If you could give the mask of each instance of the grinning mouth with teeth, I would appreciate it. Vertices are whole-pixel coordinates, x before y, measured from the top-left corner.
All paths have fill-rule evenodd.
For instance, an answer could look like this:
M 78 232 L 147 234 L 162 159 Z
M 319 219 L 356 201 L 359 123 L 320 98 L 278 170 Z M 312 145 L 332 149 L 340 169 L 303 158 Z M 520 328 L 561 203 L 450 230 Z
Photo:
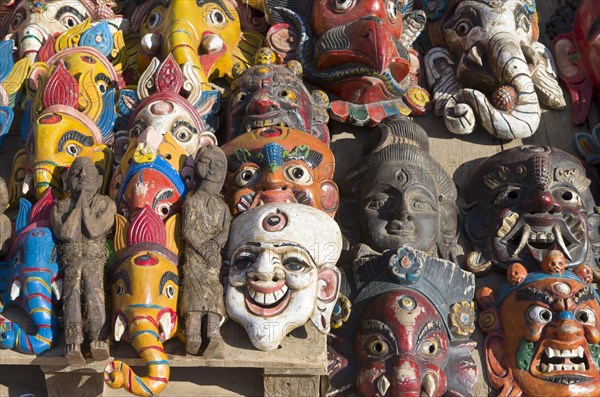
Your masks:
M 290 297 L 290 291 L 285 283 L 285 279 L 276 283 L 259 284 L 253 281 L 249 281 L 245 295 L 246 299 L 246 305 L 249 311 L 259 316 L 268 317 L 274 316 L 281 313 L 286 308 L 289 303 Z
M 502 220 L 495 237 L 496 251 L 500 253 L 499 257 L 519 258 L 524 253 L 529 252 L 534 259 L 541 261 L 545 253 L 550 250 L 556 249 L 561 251 L 569 261 L 575 262 L 585 246 L 586 234 L 586 227 L 583 219 L 579 216 L 568 213 L 563 217 L 543 215 L 532 215 L 528 214 L 520 216 L 516 213 L 509 212 Z
M 274 193 L 258 194 L 255 192 L 248 193 L 241 196 L 236 204 L 237 213 L 239 214 L 249 209 L 271 202 L 277 202 L 298 203 L 312 206 L 312 198 L 304 191 L 300 191 L 298 192 L 294 192 L 295 196 L 291 194 L 286 193 L 279 195 Z
M 590 377 L 582 375 L 581 373 L 590 369 L 590 363 L 586 349 L 582 346 L 572 349 L 559 349 L 546 346 L 542 352 L 536 369 L 543 375 L 543 379 L 550 382 L 567 384 L 571 384 L 583 382 L 590 380 Z M 580 374 L 575 374 L 572 372 L 579 372 Z
M 261 118 L 247 117 L 244 124 L 244 131 L 248 132 L 259 128 L 271 126 L 276 126 L 294 128 L 283 116 L 279 114 L 275 114 L 270 117 L 267 115 L 263 115 Z

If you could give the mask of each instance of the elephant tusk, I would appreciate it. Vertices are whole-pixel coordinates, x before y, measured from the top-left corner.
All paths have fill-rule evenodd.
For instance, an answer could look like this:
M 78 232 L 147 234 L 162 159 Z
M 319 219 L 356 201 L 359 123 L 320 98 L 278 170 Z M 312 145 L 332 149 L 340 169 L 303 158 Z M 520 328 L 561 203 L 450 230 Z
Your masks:
M 171 319 L 171 314 L 167 312 L 163 314 L 159 320 L 159 325 L 161 329 L 164 334 L 164 340 L 170 339 L 173 326 Z
M 115 341 L 120 341 L 124 333 L 126 328 L 126 324 L 127 320 L 126 319 L 122 314 L 119 314 L 116 319 L 115 321 L 114 328 L 114 337 Z
M 62 289 L 63 281 L 59 279 L 52 282 L 51 287 L 54 294 L 57 300 L 60 300 L 62 296 Z
M 213 34 L 209 34 L 203 38 L 201 42 L 201 46 L 205 53 L 211 53 L 219 51 L 223 48 L 224 43 L 222 39 L 217 35 Z
M 427 397 L 432 397 L 436 395 L 437 390 L 438 386 L 437 387 L 437 382 L 434 375 L 430 373 L 426 373 L 422 381 L 422 388 L 424 392 Z
M 476 45 L 471 48 L 467 55 L 467 58 L 481 67 L 483 67 L 483 63 L 482 56 L 483 55 L 479 46 Z
M 10 297 L 12 301 L 16 300 L 21 294 L 22 288 L 22 284 L 19 280 L 15 280 L 12 285 L 11 288 Z
M 141 45 L 145 52 L 150 55 L 153 55 L 157 53 L 160 47 L 161 40 L 161 36 L 157 34 L 152 33 L 148 33 L 142 37 L 141 41 Z

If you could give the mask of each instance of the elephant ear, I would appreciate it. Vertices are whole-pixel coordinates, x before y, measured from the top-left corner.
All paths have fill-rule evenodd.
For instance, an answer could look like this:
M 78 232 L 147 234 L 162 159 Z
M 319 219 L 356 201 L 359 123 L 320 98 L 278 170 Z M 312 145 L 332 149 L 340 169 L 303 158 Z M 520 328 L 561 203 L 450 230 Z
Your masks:
M 462 84 L 457 81 L 455 67 L 455 60 L 447 49 L 440 47 L 435 47 L 426 53 L 424 60 L 424 68 L 427 79 L 428 85 L 433 93 L 434 110 L 437 117 L 442 116 L 447 103 L 451 98 L 453 93 L 463 88 Z
M 557 71 L 559 76 L 568 88 L 572 104 L 572 120 L 574 124 L 583 124 L 587 118 L 591 106 L 593 94 L 593 85 L 590 76 L 588 75 L 578 52 L 576 41 L 573 33 L 559 35 L 552 41 L 552 51 L 555 56 Z
M 518 396 L 523 394 L 519 386 L 514 378 L 512 369 L 503 365 L 506 361 L 505 341 L 503 335 L 497 332 L 488 334 L 484 341 L 484 350 L 488 379 L 491 386 L 495 389 L 500 390 L 500 395 L 507 396 L 507 395 Z
M 22 197 L 19 201 L 19 211 L 15 223 L 15 234 L 17 235 L 28 226 L 29 222 L 29 215 L 32 208 L 32 203 Z
M 166 242 L 166 247 L 178 256 L 181 248 L 181 214 L 177 213 L 172 216 L 165 222 Z
M 313 312 L 311 316 L 311 321 L 320 333 L 327 333 L 330 329 L 331 316 L 334 308 L 337 302 L 341 279 L 339 270 L 334 266 L 325 265 L 319 270 L 318 281 L 317 301 Z
M 129 221 L 123 216 L 119 214 L 115 214 L 115 226 L 114 241 L 114 248 L 117 259 L 121 254 L 127 247 L 127 231 L 129 228 Z

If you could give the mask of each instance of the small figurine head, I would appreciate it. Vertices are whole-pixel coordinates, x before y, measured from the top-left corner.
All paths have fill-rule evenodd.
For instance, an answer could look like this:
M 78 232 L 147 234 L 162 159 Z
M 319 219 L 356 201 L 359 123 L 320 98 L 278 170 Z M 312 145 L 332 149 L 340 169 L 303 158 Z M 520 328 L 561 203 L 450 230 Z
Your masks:
M 483 295 L 477 294 L 482 311 L 480 326 L 486 334 L 485 349 L 488 378 L 495 389 L 512 390 L 515 394 L 532 395 L 579 396 L 593 395 L 600 392 L 600 363 L 598 353 L 600 349 L 600 297 L 593 287 L 570 271 L 556 262 L 561 261 L 560 255 L 552 252 L 543 260 L 549 264 L 543 267 L 543 272 L 530 272 L 524 281 L 517 285 L 509 283 L 501 289 L 497 299 L 482 300 Z M 482 322 L 483 317 L 489 319 Z
M 270 203 L 246 211 L 233 221 L 227 246 L 227 261 L 230 267 L 225 301 L 228 315 L 246 329 L 253 345 L 258 349 L 266 351 L 276 349 L 286 335 L 294 329 L 303 326 L 310 320 L 321 333 L 329 332 L 331 315 L 337 299 L 340 280 L 340 274 L 335 265 L 341 251 L 341 233 L 335 221 L 323 212 L 308 206 L 289 203 Z
M 211 193 L 215 194 L 219 193 L 225 181 L 227 170 L 227 159 L 222 149 L 215 145 L 208 145 L 210 146 L 201 147 L 196 158 L 195 169 L 196 174 L 200 180 L 200 189 L 205 190 L 210 190 Z
M 66 172 L 66 186 L 69 193 L 74 194 L 78 194 L 82 193 L 88 196 L 95 194 L 100 188 L 103 182 L 103 178 L 94 163 L 88 157 L 77 157 Z
M 242 135 L 222 146 L 228 160 L 228 173 L 225 185 L 225 195 L 234 216 L 256 206 L 266 203 L 281 202 L 290 202 L 304 204 L 322 210 L 331 216 L 335 215 L 339 204 L 338 187 L 332 180 L 334 172 L 334 158 L 331 149 L 322 141 L 304 132 L 284 127 L 264 127 Z

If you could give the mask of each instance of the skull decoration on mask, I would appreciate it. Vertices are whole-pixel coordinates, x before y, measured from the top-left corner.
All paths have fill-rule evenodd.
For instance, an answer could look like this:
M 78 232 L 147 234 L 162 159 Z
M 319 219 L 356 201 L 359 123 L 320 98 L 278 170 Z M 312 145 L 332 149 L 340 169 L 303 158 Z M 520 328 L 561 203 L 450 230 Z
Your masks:
M 245 328 L 253 345 L 258 349 L 268 351 L 276 349 L 284 337 L 295 328 L 302 327 L 310 320 L 321 333 L 328 333 L 331 314 L 337 299 L 340 280 L 340 274 L 335 265 L 341 251 L 341 233 L 335 221 L 322 211 L 303 205 L 284 203 L 270 203 L 244 212 L 232 222 L 227 249 L 227 260 L 230 265 L 225 301 L 228 316 Z
M 473 299 L 475 284 L 474 276 L 460 269 L 451 262 L 431 257 L 421 251 L 405 247 L 396 250 L 389 250 L 379 256 L 354 261 L 355 280 L 358 293 L 353 305 L 354 327 L 354 356 L 357 372 L 354 378 L 354 387 L 361 396 L 440 396 L 445 395 L 468 396 L 477 379 L 477 367 L 471 355 L 476 343 L 469 338 L 475 328 L 475 316 Z M 439 280 L 451 280 L 448 284 Z
M 401 246 L 409 246 L 446 259 L 454 258 L 458 231 L 458 209 L 456 205 L 457 192 L 452 180 L 442 168 L 428 153 L 429 147 L 426 132 L 415 123 L 405 120 L 391 120 L 379 125 L 380 141 L 360 163 L 346 175 L 343 187 L 355 198 L 344 203 L 340 210 L 340 221 L 345 234 L 352 244 L 364 242 L 372 249 L 381 252 L 388 249 L 395 249 Z
M 195 81 L 187 64 L 182 71 L 170 54 L 162 64 L 155 58 L 140 80 L 137 92 L 129 91 L 126 96 L 122 95 L 120 105 L 129 118 L 128 135 L 119 133 L 113 146 L 119 162 L 110 185 L 110 195 L 115 198 L 120 213 L 128 218 L 133 216 L 147 205 L 151 208 L 163 219 L 179 211 L 181 204 L 180 200 L 193 182 L 193 160 L 201 146 L 216 144 L 216 138 L 209 128 L 206 118 L 216 112 L 219 102 L 219 94 L 214 91 L 201 92 L 198 85 L 184 97 L 184 87 L 191 87 Z M 136 101 L 134 110 L 127 108 L 125 99 Z
M 301 131 L 283 127 L 264 127 L 237 137 L 222 147 L 228 159 L 228 173 L 225 185 L 225 194 L 233 215 L 235 216 L 246 210 L 266 203 L 279 202 L 288 202 L 304 204 L 324 211 L 331 216 L 335 215 L 338 207 L 339 199 L 337 186 L 332 180 L 334 172 L 334 157 L 328 146 L 321 140 Z
M 385 118 L 397 115 L 421 114 L 425 112 L 429 94 L 417 85 L 419 64 L 417 54 L 410 47 L 425 25 L 425 14 L 420 11 L 412 11 L 412 2 L 393 0 L 264 0 L 264 6 L 274 24 L 267 34 L 268 45 L 283 59 L 296 59 L 303 65 L 306 79 L 324 89 L 336 97 L 331 106 L 330 113 L 335 120 L 360 125 L 373 126 Z M 255 1 L 243 0 L 248 4 L 256 6 Z M 403 32 L 403 18 L 408 24 Z
M 192 70 L 202 84 L 223 77 L 231 77 L 232 66 L 238 61 L 248 62 L 252 59 L 255 49 L 261 46 L 263 40 L 258 33 L 241 33 L 240 21 L 233 0 L 199 1 L 173 0 L 169 1 L 148 1 L 138 7 L 132 18 L 133 29 L 140 32 L 141 44 L 138 55 L 138 63 L 142 69 L 146 68 L 152 58 L 156 56 L 164 59 L 171 53 L 177 63 L 181 66 L 190 61 Z
M 536 269 L 550 250 L 559 250 L 566 256 L 566 267 L 571 268 L 583 263 L 589 263 L 597 278 L 600 274 L 595 260 L 598 241 L 598 215 L 593 213 L 594 203 L 589 187 L 590 182 L 580 161 L 566 152 L 554 148 L 538 146 L 521 146 L 498 153 L 479 164 L 470 177 L 465 188 L 465 198 L 469 209 L 466 214 L 465 229 L 476 250 L 467 258 L 467 265 L 473 272 L 481 272 L 489 269 L 492 264 L 504 269 L 513 262 L 520 262 L 528 269 Z
M 109 1 L 93 0 L 18 0 L 11 3 L 12 11 L 5 18 L 0 31 L 0 35 L 14 40 L 20 57 L 26 57 L 32 61 L 36 61 L 38 52 L 44 43 L 56 35 L 65 32 L 88 19 L 95 21 L 106 19 L 110 24 L 113 35 L 117 30 L 128 29 L 129 23 L 121 17 L 116 16 L 111 8 L 114 4 Z
M 306 132 L 328 143 L 329 139 L 329 132 L 327 127 L 328 117 L 326 110 L 327 104 L 320 100 L 326 95 L 321 91 L 310 93 L 302 81 L 302 76 L 297 74 L 293 67 L 272 64 L 268 59 L 265 64 L 260 64 L 244 71 L 233 81 L 228 110 L 226 132 L 229 140 L 253 129 L 270 126 L 282 126 Z M 300 74 L 303 68 L 298 64 Z
M 490 385 L 500 391 L 500 396 L 517 395 L 587 396 L 600 394 L 600 297 L 593 287 L 574 273 L 564 269 L 565 258 L 560 251 L 550 251 L 544 261 L 549 263 L 539 272 L 526 273 L 522 281 L 505 285 L 496 296 L 492 290 L 486 287 L 477 292 L 478 303 L 482 309 L 479 319 L 479 326 L 485 334 L 485 358 Z M 511 271 L 514 263 L 508 270 L 510 278 Z
M 557 83 L 551 52 L 538 41 L 539 32 L 537 15 L 534 0 L 420 0 L 419 2 L 432 21 L 428 28 L 433 48 L 425 55 L 424 66 L 429 85 L 434 94 L 435 115 L 443 116 L 447 129 L 454 134 L 469 134 L 475 129 L 477 117 L 488 134 L 501 139 L 516 139 L 529 137 L 535 133 L 541 120 L 540 103 L 553 109 L 562 109 L 566 106 L 561 87 Z

